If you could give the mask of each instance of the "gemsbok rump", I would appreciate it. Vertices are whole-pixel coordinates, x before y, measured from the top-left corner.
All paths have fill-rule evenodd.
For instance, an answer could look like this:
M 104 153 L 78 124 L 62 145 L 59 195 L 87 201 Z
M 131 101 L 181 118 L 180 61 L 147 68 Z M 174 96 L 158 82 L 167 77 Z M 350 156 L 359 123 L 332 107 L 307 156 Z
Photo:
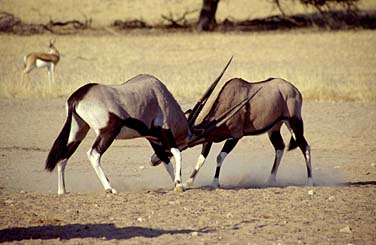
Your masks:
M 308 184 L 313 185 L 310 148 L 304 136 L 303 123 L 301 114 L 302 102 L 302 96 L 296 87 L 287 81 L 277 78 L 272 78 L 259 82 L 251 83 L 239 78 L 233 78 L 225 83 L 214 102 L 206 110 L 201 112 L 200 117 L 196 119 L 203 125 L 211 120 L 233 105 L 255 93 L 257 91 L 257 95 L 238 111 L 239 112 L 221 126 L 213 130 L 198 141 L 190 144 L 203 144 L 201 153 L 199 157 L 195 168 L 187 182 L 188 186 L 192 185 L 198 172 L 203 165 L 213 143 L 227 140 L 217 158 L 217 166 L 212 185 L 215 188 L 219 187 L 219 177 L 222 164 L 225 158 L 234 148 L 238 142 L 243 136 L 256 135 L 262 134 L 267 132 L 270 140 L 275 150 L 275 160 L 269 177 L 267 183 L 272 184 L 276 183 L 276 177 L 278 169 L 285 147 L 285 145 L 280 133 L 281 126 L 285 124 L 292 134 L 288 150 L 299 147 L 303 153 L 305 159 L 308 177 Z
M 116 190 L 112 187 L 101 166 L 100 161 L 101 157 L 115 139 L 130 139 L 138 137 L 144 137 L 148 139 L 155 153 L 155 157 L 162 160 L 175 185 L 175 191 L 183 191 L 183 186 L 181 182 L 181 151 L 189 146 L 189 142 L 199 140 L 202 136 L 219 127 L 228 120 L 244 106 L 250 98 L 247 98 L 204 125 L 198 125 L 190 127 L 183 111 L 173 96 L 162 82 L 150 75 L 139 75 L 120 85 L 86 84 L 74 92 L 67 101 L 67 119 L 59 135 L 53 144 L 46 161 L 46 169 L 51 171 L 58 165 L 58 194 L 66 194 L 64 175 L 64 171 L 68 160 L 75 151 L 91 127 L 97 135 L 94 143 L 87 153 L 91 163 L 106 192 L 116 193 Z M 175 158 L 176 167 L 175 174 L 169 159 L 171 155 Z M 228 64 L 214 83 L 218 82 L 229 64 Z M 155 161 L 153 165 L 158 165 Z
M 47 67 L 48 71 L 48 78 L 50 83 L 55 81 L 54 75 L 55 69 L 55 67 L 58 63 L 60 59 L 60 54 L 59 52 L 54 45 L 55 41 L 55 40 L 51 41 L 50 39 L 49 46 L 49 53 L 35 52 L 30 53 L 24 57 L 24 69 L 22 73 L 22 81 L 24 80 L 24 76 L 30 72 L 35 68 L 38 68 Z

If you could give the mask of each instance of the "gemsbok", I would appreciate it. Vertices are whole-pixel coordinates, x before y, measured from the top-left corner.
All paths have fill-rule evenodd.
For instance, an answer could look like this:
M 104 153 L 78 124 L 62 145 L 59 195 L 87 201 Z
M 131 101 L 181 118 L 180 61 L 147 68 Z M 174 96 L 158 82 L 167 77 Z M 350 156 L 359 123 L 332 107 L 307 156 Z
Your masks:
M 289 82 L 279 78 L 272 78 L 259 82 L 251 83 L 239 78 L 233 78 L 226 82 L 221 89 L 218 95 L 207 109 L 202 111 L 199 117 L 195 119 L 203 125 L 207 122 L 209 122 L 218 115 L 240 101 L 258 92 L 256 96 L 243 107 L 231 118 L 221 126 L 211 131 L 197 142 L 191 142 L 192 145 L 199 144 L 203 144 L 201 153 L 197 161 L 195 168 L 186 183 L 188 187 L 192 185 L 200 169 L 203 165 L 213 143 L 217 143 L 226 140 L 225 144 L 217 157 L 217 165 L 212 185 L 215 189 L 219 187 L 219 177 L 222 164 L 225 158 L 234 148 L 240 139 L 244 136 L 257 135 L 262 134 L 267 132 L 270 140 L 275 150 L 275 158 L 271 173 L 267 181 L 268 184 L 275 184 L 278 169 L 285 147 L 280 131 L 282 125 L 285 124 L 292 135 L 288 149 L 289 150 L 299 147 L 303 153 L 305 159 L 308 177 L 308 184 L 313 185 L 310 148 L 304 136 L 303 123 L 301 114 L 302 102 L 302 96 L 298 89 Z
M 54 45 L 54 44 L 56 40 L 51 41 L 50 39 L 49 46 L 49 53 L 35 52 L 30 53 L 24 57 L 24 69 L 22 73 L 22 81 L 24 80 L 24 76 L 32 71 L 34 68 L 38 68 L 47 67 L 48 71 L 48 78 L 50 83 L 54 83 L 55 81 L 55 77 L 54 79 L 55 73 L 55 67 L 58 63 L 60 59 L 60 54 L 59 52 Z
M 246 98 L 239 103 L 204 125 L 197 125 L 190 127 L 187 119 L 179 104 L 163 83 L 151 75 L 139 75 L 120 85 L 86 84 L 74 92 L 67 100 L 67 116 L 66 121 L 59 135 L 53 144 L 47 158 L 45 168 L 51 172 L 57 165 L 58 173 L 58 194 L 66 194 L 64 172 L 68 161 L 86 135 L 90 128 L 94 130 L 97 136 L 94 143 L 87 154 L 90 161 L 106 192 L 116 193 L 116 190 L 112 187 L 101 166 L 100 161 L 101 157 L 115 139 L 130 139 L 138 137 L 145 137 L 150 143 L 155 153 L 155 158 L 161 159 L 174 183 L 174 191 L 183 191 L 183 186 L 181 180 L 181 151 L 189 146 L 189 142 L 199 140 L 202 136 L 219 127 L 237 113 L 251 98 Z M 169 157 L 174 156 L 176 166 L 175 174 Z M 230 62 L 229 62 L 214 83 L 218 83 Z M 157 165 L 159 162 L 152 165 Z

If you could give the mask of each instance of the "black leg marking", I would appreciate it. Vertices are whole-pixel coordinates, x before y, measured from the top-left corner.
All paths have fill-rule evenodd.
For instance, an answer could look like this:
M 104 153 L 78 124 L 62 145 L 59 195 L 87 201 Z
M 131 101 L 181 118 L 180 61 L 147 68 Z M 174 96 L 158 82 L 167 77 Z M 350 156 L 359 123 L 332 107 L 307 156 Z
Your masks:
M 297 147 L 298 145 L 304 156 L 306 163 L 308 178 L 311 178 L 312 176 L 312 170 L 310 164 L 310 159 L 307 159 L 307 157 L 306 153 L 309 152 L 310 152 L 310 147 L 307 142 L 304 136 L 304 127 L 303 122 L 301 119 L 295 118 L 297 119 L 291 119 L 290 122 L 291 127 L 294 133 L 295 133 Z
M 221 151 L 222 152 L 224 152 L 228 154 L 229 153 L 233 150 L 237 143 L 238 143 L 239 139 L 230 139 L 226 141 Z
M 285 146 L 285 145 L 279 130 L 278 131 L 274 131 L 270 133 L 269 134 L 269 138 L 271 142 L 275 149 L 276 150 L 284 150 Z
M 210 143 L 204 143 L 202 146 L 201 155 L 202 155 L 206 158 L 208 155 L 210 151 L 212 144 L 212 142 L 208 142 Z
M 152 136 L 150 131 L 146 124 L 145 124 L 141 121 L 137 119 L 133 118 L 127 118 L 129 119 L 122 120 L 122 124 L 127 127 L 135 130 L 142 136 Z
M 192 179 L 194 179 L 196 176 L 198 172 L 198 170 L 196 169 L 194 169 L 190 177 Z
M 162 161 L 167 164 L 168 163 L 170 162 L 169 157 L 169 155 L 163 147 L 154 143 L 151 141 L 149 141 L 155 153 L 161 161 Z M 159 165 L 161 163 L 159 162 L 157 165 Z M 156 165 L 152 165 L 155 166 L 157 166 Z
M 176 145 L 175 139 L 170 129 L 162 129 L 164 128 L 157 126 L 159 127 L 152 127 L 151 132 L 152 135 L 156 137 L 160 140 L 162 144 L 165 149 L 169 150 L 172 148 L 177 148 L 177 143 Z
M 278 158 L 278 152 L 276 151 L 283 151 L 285 147 L 285 145 L 282 137 L 279 130 L 277 131 L 275 131 L 269 132 L 269 138 L 271 142 L 274 147 L 275 151 L 275 157 L 271 172 L 271 174 L 277 174 L 275 173 L 279 170 L 278 169 L 282 155 L 281 154 Z
M 217 166 L 215 174 L 215 178 L 217 178 L 218 180 L 220 173 L 220 168 L 222 167 L 218 166 Z
M 227 154 L 228 154 L 233 150 L 237 143 L 238 143 L 239 139 L 230 139 L 226 141 L 221 151 L 221 153 L 223 152 Z M 220 174 L 221 164 L 222 166 L 223 159 L 217 159 L 217 166 L 215 174 L 215 178 L 218 179 Z M 221 162 L 218 161 L 220 160 Z
M 169 129 L 165 129 L 161 128 L 161 139 L 162 143 L 167 149 L 176 148 L 177 148 L 177 143 L 176 145 L 175 138 L 173 136 L 172 131 Z
M 122 124 L 120 118 L 115 115 L 111 113 L 109 115 L 109 120 L 107 126 L 104 128 L 100 129 L 99 135 L 97 137 L 92 147 L 94 149 L 101 155 L 105 152 L 112 143 L 121 130 Z
M 64 155 L 64 158 L 67 159 L 71 157 L 78 147 L 80 145 L 81 141 L 75 141 L 77 142 L 73 142 L 69 144 L 68 143 L 67 150 Z

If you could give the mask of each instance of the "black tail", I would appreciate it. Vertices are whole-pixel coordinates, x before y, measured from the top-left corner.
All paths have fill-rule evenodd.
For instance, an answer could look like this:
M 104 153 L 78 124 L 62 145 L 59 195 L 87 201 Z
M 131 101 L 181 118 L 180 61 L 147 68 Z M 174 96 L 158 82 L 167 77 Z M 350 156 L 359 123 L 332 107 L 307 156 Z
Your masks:
M 45 169 L 51 172 L 56 166 L 59 161 L 64 159 L 66 157 L 67 147 L 71 126 L 72 119 L 74 108 L 74 107 L 73 103 L 68 103 L 68 113 L 66 121 L 59 135 L 53 144 L 46 161 Z

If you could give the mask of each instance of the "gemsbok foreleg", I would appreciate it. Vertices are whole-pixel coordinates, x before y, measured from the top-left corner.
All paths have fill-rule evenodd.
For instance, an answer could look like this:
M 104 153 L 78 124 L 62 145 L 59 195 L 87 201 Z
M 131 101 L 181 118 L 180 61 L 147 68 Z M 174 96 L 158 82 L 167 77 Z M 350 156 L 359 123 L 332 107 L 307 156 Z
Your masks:
M 181 178 L 182 172 L 182 157 L 181 152 L 178 147 L 176 143 L 172 133 L 170 129 L 166 129 L 159 127 L 157 127 L 157 133 L 161 141 L 164 148 L 169 150 L 173 156 L 175 160 L 175 165 L 176 165 L 175 169 L 174 184 L 174 191 L 179 192 L 185 191 L 184 190 L 182 183 L 182 176 Z M 172 177 L 171 170 L 173 170 L 172 164 L 169 161 L 165 166 L 171 177 Z
M 162 146 L 155 143 L 151 141 L 149 141 L 155 153 L 152 155 L 151 160 L 151 165 L 154 166 L 158 166 L 162 161 L 167 171 L 173 182 L 175 181 L 174 169 L 172 164 L 170 162 L 170 158 L 167 154 L 165 150 Z
M 196 177 L 198 172 L 204 164 L 207 157 L 210 151 L 212 144 L 212 143 L 213 142 L 203 143 L 201 153 L 197 161 L 195 168 L 190 176 L 190 178 L 186 181 L 186 185 L 189 187 L 192 186 Z
M 112 193 L 116 194 L 117 192 L 115 189 L 111 187 L 109 180 L 105 174 L 102 168 L 100 163 L 101 157 L 108 148 L 116 138 L 120 131 L 122 126 L 122 122 L 118 119 L 114 117 L 110 117 L 110 119 L 106 127 L 101 129 L 97 133 L 97 137 L 92 147 L 87 153 L 90 161 L 94 169 L 104 188 L 107 193 Z
M 215 175 L 212 183 L 212 187 L 214 188 L 218 188 L 220 187 L 219 180 L 220 171 L 224 160 L 229 153 L 233 150 L 237 143 L 238 143 L 239 139 L 228 139 L 225 143 L 221 151 L 217 157 L 217 165 Z
M 279 166 L 284 152 L 285 146 L 284 142 L 281 135 L 280 130 L 281 124 L 279 124 L 267 133 L 271 142 L 275 150 L 275 158 L 271 172 L 266 183 L 266 184 L 271 185 L 275 185 L 276 183 L 276 177 Z

